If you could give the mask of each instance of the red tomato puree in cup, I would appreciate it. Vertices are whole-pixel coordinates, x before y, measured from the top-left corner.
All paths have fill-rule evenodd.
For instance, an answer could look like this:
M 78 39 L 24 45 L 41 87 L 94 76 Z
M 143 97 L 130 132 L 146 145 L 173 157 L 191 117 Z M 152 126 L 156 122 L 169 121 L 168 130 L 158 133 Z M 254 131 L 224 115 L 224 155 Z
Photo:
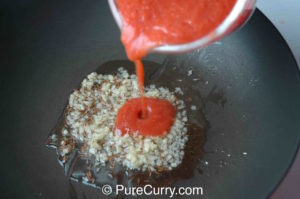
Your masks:
M 169 130 L 173 123 L 174 118 L 176 114 L 176 110 L 170 102 L 164 100 L 154 99 L 148 99 L 143 96 L 144 84 L 144 71 L 141 58 L 147 55 L 150 50 L 158 46 L 168 44 L 180 44 L 194 41 L 206 35 L 215 29 L 228 16 L 235 4 L 237 0 L 116 0 L 117 6 L 122 18 L 122 26 L 121 40 L 125 47 L 129 59 L 135 62 L 138 82 L 142 97 L 127 102 L 122 106 L 118 113 L 115 128 L 121 130 L 123 134 L 125 129 L 137 131 L 143 135 L 156 136 L 162 135 Z

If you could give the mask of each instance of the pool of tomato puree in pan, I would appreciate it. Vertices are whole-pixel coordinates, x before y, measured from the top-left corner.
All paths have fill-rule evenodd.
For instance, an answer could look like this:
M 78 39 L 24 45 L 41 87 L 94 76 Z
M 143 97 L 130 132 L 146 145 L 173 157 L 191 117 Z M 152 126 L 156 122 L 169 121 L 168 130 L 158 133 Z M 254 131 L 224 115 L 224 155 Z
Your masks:
M 150 50 L 158 46 L 166 44 L 180 44 L 194 41 L 204 36 L 212 31 L 228 16 L 235 4 L 237 0 L 116 0 L 117 6 L 122 18 L 122 26 L 121 40 L 125 47 L 128 58 L 135 62 L 137 78 L 141 95 L 141 97 L 127 101 L 119 111 L 116 119 L 115 128 L 120 130 L 124 135 L 126 131 L 139 133 L 146 136 L 160 136 L 169 131 L 170 127 L 172 126 L 176 111 L 175 107 L 169 102 L 165 100 L 155 99 L 151 99 L 144 97 L 144 71 L 141 58 L 147 55 Z

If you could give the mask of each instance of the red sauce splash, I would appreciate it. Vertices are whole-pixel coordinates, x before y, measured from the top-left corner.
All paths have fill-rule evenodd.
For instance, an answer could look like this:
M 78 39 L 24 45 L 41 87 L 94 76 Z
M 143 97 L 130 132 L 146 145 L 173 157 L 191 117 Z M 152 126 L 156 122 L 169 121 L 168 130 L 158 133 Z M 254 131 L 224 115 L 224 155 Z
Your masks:
M 163 135 L 169 131 L 173 123 L 176 114 L 176 110 L 172 104 L 169 101 L 160 99 L 152 98 L 144 98 L 144 102 L 146 103 L 146 114 L 142 113 L 143 106 L 141 98 L 134 98 L 129 100 L 119 109 L 117 119 L 115 124 L 117 129 L 118 129 L 124 134 L 128 132 L 130 133 L 137 132 L 145 136 L 158 136 Z
M 144 70 L 141 60 L 152 48 L 166 44 L 177 44 L 191 42 L 204 36 L 214 30 L 229 14 L 237 0 L 117 0 L 116 3 L 122 17 L 123 24 L 121 38 L 126 50 L 129 59 L 135 62 L 137 78 L 140 92 L 142 97 L 127 101 L 123 107 L 118 111 L 115 128 L 121 130 L 123 135 L 128 129 L 129 132 L 136 131 L 145 136 L 160 136 L 169 131 L 177 111 L 169 101 L 144 97 Z

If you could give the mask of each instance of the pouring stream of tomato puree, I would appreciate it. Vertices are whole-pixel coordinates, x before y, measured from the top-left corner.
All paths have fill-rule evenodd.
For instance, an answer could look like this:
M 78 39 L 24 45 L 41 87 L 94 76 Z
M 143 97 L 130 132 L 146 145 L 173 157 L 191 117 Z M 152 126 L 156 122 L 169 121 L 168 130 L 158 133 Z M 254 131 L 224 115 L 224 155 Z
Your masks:
M 158 46 L 169 44 L 180 44 L 194 41 L 206 35 L 215 29 L 228 16 L 235 4 L 237 0 L 116 0 L 117 6 L 122 18 L 122 26 L 121 40 L 125 47 L 128 58 L 135 63 L 138 83 L 141 97 L 129 100 L 120 108 L 116 119 L 115 128 L 121 130 L 122 134 L 129 132 L 137 132 L 145 136 L 161 136 L 170 130 L 176 115 L 176 108 L 169 102 L 165 100 L 144 97 L 144 71 L 141 58 L 147 55 L 150 50 Z

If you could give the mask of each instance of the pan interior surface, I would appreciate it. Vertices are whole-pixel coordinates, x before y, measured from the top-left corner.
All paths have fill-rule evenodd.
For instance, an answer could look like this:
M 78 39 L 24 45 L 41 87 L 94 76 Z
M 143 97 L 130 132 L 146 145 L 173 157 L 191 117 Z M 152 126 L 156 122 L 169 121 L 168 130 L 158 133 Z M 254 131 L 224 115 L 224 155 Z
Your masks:
M 206 153 L 200 162 L 201 174 L 192 180 L 178 183 L 184 186 L 203 186 L 205 197 L 210 199 L 227 198 L 265 198 L 276 187 L 291 163 L 299 143 L 300 123 L 300 80 L 297 65 L 288 47 L 278 32 L 258 9 L 246 26 L 228 37 L 204 49 L 181 55 L 149 55 L 146 60 L 157 63 L 156 73 L 146 74 L 168 79 L 173 85 L 184 86 L 183 89 L 191 89 L 200 97 L 194 104 L 201 107 L 209 124 L 205 149 Z M 4 43 L 7 47 L 7 54 L 1 67 L 2 115 L 1 151 L 4 162 L 1 163 L 1 194 L 9 198 L 102 198 L 101 191 L 91 187 L 69 181 L 57 161 L 55 151 L 45 147 L 45 140 L 61 114 L 69 95 L 80 83 L 85 76 L 94 71 L 100 72 L 104 63 L 127 64 L 127 61 L 113 61 L 117 60 L 126 60 L 124 49 L 119 39 L 120 33 L 112 17 L 106 1 L 93 1 L 85 2 L 76 0 L 71 2 L 49 1 L 31 4 L 10 11 L 7 15 L 12 17 L 9 25 L 10 39 Z M 180 76 L 190 84 L 179 82 Z M 170 75 L 174 67 L 177 75 Z M 192 75 L 186 76 L 191 69 Z

